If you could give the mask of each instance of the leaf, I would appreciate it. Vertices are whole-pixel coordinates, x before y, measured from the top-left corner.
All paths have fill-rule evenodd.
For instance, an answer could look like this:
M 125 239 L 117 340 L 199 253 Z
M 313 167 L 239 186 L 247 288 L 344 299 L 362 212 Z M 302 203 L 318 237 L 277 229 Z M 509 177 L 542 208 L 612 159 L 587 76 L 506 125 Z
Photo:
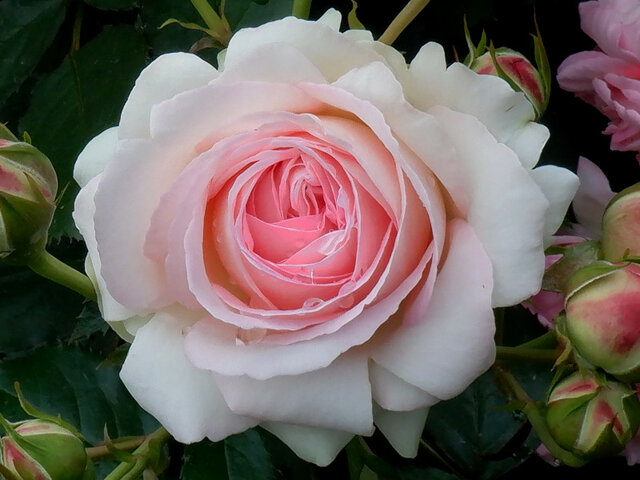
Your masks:
M 350 29 L 365 29 L 365 27 L 362 23 L 357 17 L 357 13 L 358 3 L 352 0 L 352 8 L 348 14 L 348 24 Z
M 130 10 L 137 7 L 139 3 L 138 0 L 84 0 L 84 2 L 91 6 L 101 9 L 106 10 Z
M 64 236 L 78 236 L 77 231 L 71 219 L 72 204 L 79 189 L 72 178 L 72 169 L 78 155 L 90 139 L 107 128 L 117 124 L 124 103 L 136 79 L 146 62 L 146 48 L 142 35 L 128 27 L 120 26 L 107 28 L 73 55 L 67 57 L 55 71 L 41 79 L 34 88 L 31 105 L 20 123 L 21 129 L 28 131 L 35 145 L 50 158 L 57 172 L 61 190 L 67 187 L 59 203 L 49 235 L 56 240 Z
M 218 442 L 214 443 L 207 440 L 195 444 L 187 445 L 184 450 L 183 463 L 180 475 L 180 480 L 211 480 L 209 479 L 223 480 L 227 479 L 227 472 L 224 442 Z
M 76 323 L 68 341 L 71 343 L 87 339 L 91 336 L 98 333 L 105 334 L 109 329 L 109 325 L 102 317 L 95 302 L 88 302 L 84 307 L 80 314 L 78 315 Z
M 242 480 L 254 478 L 259 478 L 262 480 L 276 480 L 276 471 L 272 463 L 270 455 L 260 434 L 255 430 L 248 430 L 246 432 L 228 437 L 225 441 L 225 454 L 229 480 Z
M 184 29 L 176 25 L 169 25 L 159 31 L 158 29 L 164 22 L 171 18 L 187 23 L 201 24 L 201 19 L 196 10 L 189 1 L 177 2 L 173 0 L 142 0 L 142 6 L 141 15 L 144 31 L 152 47 L 154 56 L 167 52 L 180 51 L 186 51 L 202 37 L 197 32 Z M 264 23 L 291 15 L 293 0 L 272 0 L 256 2 L 252 0 L 226 0 L 225 5 L 225 16 L 234 32 L 241 28 L 260 25 Z M 198 53 L 211 62 L 215 62 L 215 51 L 209 49 Z M 218 11 L 219 3 L 212 2 L 213 7 Z
M 487 372 L 475 381 L 465 392 L 451 400 L 442 402 L 431 408 L 426 427 L 427 436 L 450 460 L 458 468 L 471 478 L 486 479 L 495 478 L 516 467 L 530 455 L 539 442 L 534 435 L 530 435 L 525 417 L 518 412 L 513 413 L 504 408 L 509 401 L 498 390 L 491 372 Z M 542 399 L 551 377 L 550 371 L 545 367 L 526 365 L 511 369 L 533 399 Z
M 4 103 L 10 95 L 15 92 L 35 68 L 44 53 L 51 44 L 64 18 L 66 0 L 5 0 L 0 3 L 0 59 L 0 104 Z M 0 118 L 0 122 L 8 120 Z
M 111 368 L 96 369 L 101 357 L 84 352 L 77 348 L 58 346 L 42 348 L 20 358 L 0 362 L 0 411 L 6 417 L 14 421 L 24 419 L 25 415 L 20 408 L 13 386 L 14 381 L 18 381 L 27 400 L 39 409 L 52 415 L 59 415 L 66 421 L 76 426 L 90 443 L 96 444 L 102 441 L 105 423 L 111 435 L 117 437 L 149 433 L 157 427 L 157 423 L 136 404 L 120 381 L 117 369 Z
M 56 340 L 56 338 L 68 336 L 74 328 L 75 319 L 82 309 L 84 299 L 80 295 L 39 276 L 28 269 L 20 267 L 11 267 L 0 263 L 0 298 L 5 299 L 0 305 L 0 358 L 4 355 L 12 355 Z

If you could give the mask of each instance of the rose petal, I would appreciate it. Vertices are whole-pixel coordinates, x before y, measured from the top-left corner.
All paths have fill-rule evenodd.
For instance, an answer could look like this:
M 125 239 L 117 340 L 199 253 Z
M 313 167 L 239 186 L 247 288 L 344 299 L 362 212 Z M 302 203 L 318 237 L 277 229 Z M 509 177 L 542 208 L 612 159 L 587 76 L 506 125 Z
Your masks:
M 376 425 L 394 448 L 402 457 L 409 458 L 413 458 L 417 455 L 420 441 L 429 409 L 421 409 L 405 412 L 399 412 L 386 410 L 374 404 L 374 417 Z
M 565 217 L 568 208 L 580 184 L 578 177 L 567 169 L 551 165 L 539 166 L 531 172 L 532 177 L 540 188 L 549 202 L 550 206 L 545 218 L 544 237 L 544 246 L 547 247 L 553 243 L 553 236 L 561 225 Z
M 417 108 L 426 111 L 430 108 L 437 105 L 448 107 L 456 111 L 473 115 L 493 134 L 498 141 L 505 144 L 515 151 L 524 167 L 532 168 L 537 162 L 543 147 L 549 137 L 549 129 L 532 121 L 536 116 L 531 104 L 521 92 L 516 92 L 503 80 L 494 76 L 477 74 L 461 64 L 455 63 L 447 68 L 443 49 L 439 44 L 429 43 L 423 46 L 411 63 L 409 73 L 409 78 L 405 84 L 405 91 L 408 101 Z
M 256 28 L 246 28 L 235 33 L 228 46 L 225 61 L 225 69 L 230 68 L 257 48 L 262 45 L 274 43 L 283 43 L 292 45 L 312 61 L 323 74 L 327 80 L 331 82 L 352 68 L 381 59 L 376 53 L 351 41 L 335 31 L 330 26 L 313 22 L 307 22 L 292 17 L 288 17 L 280 21 L 267 23 Z
M 458 159 L 463 165 L 468 177 L 468 191 L 471 198 L 470 208 L 467 217 L 492 261 L 494 285 L 493 296 L 493 307 L 513 305 L 536 293 L 539 289 L 544 269 L 543 234 L 549 203 L 529 172 L 521 165 L 512 151 L 496 141 L 479 121 L 471 116 L 452 111 L 444 107 L 434 107 L 429 111 L 437 118 L 456 149 Z
M 310 462 L 322 467 L 329 465 L 346 444 L 350 441 L 353 435 L 345 432 L 281 423 L 266 422 L 260 425 L 276 436 L 291 448 L 297 456 L 308 462 Z
M 111 158 L 115 152 L 118 139 L 118 127 L 113 127 L 104 131 L 95 137 L 87 144 L 79 155 L 74 166 L 73 177 L 80 186 L 84 187 L 88 184 L 90 180 L 102 173 L 107 163 Z
M 154 416 L 179 442 L 188 443 L 201 441 L 205 436 L 214 441 L 220 440 L 232 434 L 241 432 L 256 425 L 258 420 L 238 415 L 230 411 L 209 373 L 195 368 L 184 355 L 183 346 L 183 329 L 197 320 L 198 316 L 183 309 L 173 311 L 169 310 L 157 314 L 143 327 L 138 331 L 125 360 L 120 375 L 126 387 L 140 405 Z
M 438 275 L 428 311 L 423 322 L 399 329 L 396 321 L 395 329 L 379 333 L 388 335 L 373 351 L 372 358 L 379 364 L 405 381 L 440 399 L 449 399 L 460 393 L 493 363 L 495 352 L 493 336 L 495 328 L 490 302 L 492 286 L 491 263 L 480 242 L 470 225 L 461 220 L 454 220 L 449 225 L 449 253 Z
M 387 410 L 400 411 L 409 411 L 431 406 L 439 402 L 439 399 L 420 389 L 413 385 L 406 382 L 383 367 L 372 361 L 369 370 L 373 398 L 378 405 Z
M 368 378 L 367 357 L 359 353 L 346 353 L 338 358 L 326 368 L 295 376 L 279 376 L 264 380 L 257 380 L 244 376 L 238 377 L 214 376 L 228 406 L 236 413 L 270 421 L 312 426 L 344 431 L 362 435 L 371 435 L 373 431 L 371 389 Z
M 141 72 L 129 97 L 123 108 L 118 131 L 119 139 L 132 138 L 148 138 L 150 134 L 149 126 L 151 109 L 155 105 L 180 93 L 205 85 L 218 76 L 215 68 L 195 55 L 186 53 L 171 53 L 160 56 L 150 64 Z
M 572 204 L 574 213 L 579 224 L 586 229 L 590 238 L 595 240 L 600 238 L 602 234 L 602 219 L 606 206 L 615 194 L 610 188 L 608 180 L 603 172 L 592 162 L 584 157 L 580 157 L 577 169 L 577 174 L 580 180 L 580 184 Z

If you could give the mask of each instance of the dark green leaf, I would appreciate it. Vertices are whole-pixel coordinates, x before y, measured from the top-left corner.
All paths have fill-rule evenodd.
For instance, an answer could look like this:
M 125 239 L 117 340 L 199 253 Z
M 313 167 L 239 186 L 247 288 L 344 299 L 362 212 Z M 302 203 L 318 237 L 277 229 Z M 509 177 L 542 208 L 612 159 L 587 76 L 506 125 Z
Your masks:
M 202 20 L 193 6 L 188 2 L 176 2 L 172 0 L 142 0 L 142 13 L 143 27 L 153 49 L 154 56 L 167 52 L 178 51 L 188 51 L 192 45 L 202 38 L 203 34 L 182 28 L 177 24 L 169 25 L 159 31 L 158 29 L 165 21 L 171 18 L 186 22 L 201 24 Z M 257 2 L 250 0 L 234 0 L 226 2 L 225 15 L 233 31 L 249 26 L 255 26 L 290 15 L 292 10 L 293 0 L 272 0 Z M 210 50 L 203 50 L 204 59 L 215 61 L 215 53 Z M 219 6 L 215 1 L 210 3 L 218 10 Z
M 94 7 L 105 10 L 129 10 L 134 8 L 138 6 L 139 4 L 138 0 L 84 0 L 85 3 Z
M 224 441 L 215 443 L 206 440 L 196 444 L 188 445 L 184 448 L 183 463 L 180 475 L 180 480 L 227 480 L 227 472 Z
M 0 57 L 0 105 L 16 90 L 33 70 L 44 53 L 51 44 L 63 20 L 65 11 L 66 0 L 5 0 L 0 3 Z M 9 119 L 0 118 L 1 122 Z
M 429 440 L 441 450 L 459 470 L 472 478 L 486 479 L 495 478 L 514 468 L 527 458 L 539 443 L 532 434 L 528 436 L 529 430 L 524 416 L 518 412 L 512 412 L 506 408 L 508 401 L 497 389 L 491 372 L 487 372 L 473 383 L 467 390 L 454 399 L 437 404 L 430 411 L 426 429 Z M 548 368 L 529 365 L 523 365 L 511 370 L 532 398 L 541 399 L 551 376 Z
M 60 190 L 65 189 L 49 233 L 54 238 L 77 235 L 71 217 L 73 203 L 78 189 L 72 178 L 72 170 L 77 156 L 88 141 L 105 129 L 118 123 L 121 110 L 135 80 L 145 64 L 146 48 L 142 35 L 127 27 L 108 28 L 70 57 L 66 58 L 59 68 L 42 79 L 34 88 L 31 106 L 21 121 L 21 129 L 29 132 L 34 144 L 50 158 L 58 173 Z
M 4 299 L 0 304 L 0 354 L 14 354 L 53 341 L 57 338 L 69 335 L 73 329 L 76 317 L 81 310 L 84 299 L 78 294 L 38 276 L 29 269 L 0 264 L 0 298 Z
M 57 346 L 43 348 L 21 358 L 0 362 L 0 412 L 13 421 L 23 419 L 25 415 L 20 408 L 13 386 L 14 381 L 18 381 L 27 400 L 41 410 L 53 415 L 60 414 L 63 419 L 76 426 L 90 443 L 102 442 L 105 423 L 112 438 L 130 435 L 138 435 L 151 432 L 158 426 L 154 420 L 142 411 L 128 393 L 120 381 L 117 369 L 109 368 L 95 369 L 101 358 L 72 347 Z
M 273 480 L 277 478 L 276 473 L 271 457 L 261 436 L 256 430 L 248 430 L 246 432 L 228 437 L 225 441 L 225 454 L 229 480 L 247 480 L 257 478 L 264 480 Z
M 69 342 L 76 342 L 80 340 L 84 340 L 97 333 L 105 334 L 109 330 L 109 326 L 102 317 L 95 302 L 91 302 L 86 304 L 77 319 L 74 329 L 69 338 Z

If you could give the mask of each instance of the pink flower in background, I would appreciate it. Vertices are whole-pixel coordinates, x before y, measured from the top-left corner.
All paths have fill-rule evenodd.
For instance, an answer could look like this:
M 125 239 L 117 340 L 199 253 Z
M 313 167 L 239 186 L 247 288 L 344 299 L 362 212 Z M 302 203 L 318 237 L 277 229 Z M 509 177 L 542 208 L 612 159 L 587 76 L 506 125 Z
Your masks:
M 585 2 L 579 5 L 582 29 L 597 43 L 597 48 L 592 51 L 581 52 L 570 56 L 559 66 L 557 79 L 561 87 L 593 105 L 609 118 L 610 122 L 604 133 L 611 136 L 611 146 L 612 150 L 640 152 L 640 3 L 636 0 L 600 0 Z

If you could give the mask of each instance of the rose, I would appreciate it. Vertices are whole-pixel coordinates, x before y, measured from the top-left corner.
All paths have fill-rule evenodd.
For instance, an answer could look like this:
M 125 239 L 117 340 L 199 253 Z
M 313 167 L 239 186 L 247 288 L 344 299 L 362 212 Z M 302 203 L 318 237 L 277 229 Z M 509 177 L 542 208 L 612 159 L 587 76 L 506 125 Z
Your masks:
M 604 133 L 612 135 L 611 146 L 612 150 L 631 151 L 640 151 L 640 6 L 636 0 L 602 0 L 581 3 L 579 6 L 582 28 L 598 45 L 598 49 L 571 55 L 558 68 L 558 82 L 563 89 L 573 92 L 580 98 L 593 105 L 609 118 L 610 122 Z
M 530 121 L 535 114 L 528 101 L 499 78 L 477 75 L 459 63 L 447 68 L 442 47 L 433 43 L 424 46 L 408 68 L 399 52 L 375 41 L 367 31 L 338 32 L 341 16 L 331 9 L 318 23 L 288 18 L 234 34 L 219 71 L 190 54 L 163 55 L 142 72 L 124 108 L 119 125 L 94 138 L 79 157 L 74 175 L 82 186 L 73 216 L 88 246 L 87 270 L 94 278 L 103 315 L 123 336 L 133 341 L 120 376 L 134 397 L 181 442 L 223 438 L 258 424 L 277 435 L 300 456 L 321 465 L 329 463 L 354 434 L 371 435 L 375 423 L 402 455 L 414 456 L 429 406 L 458 394 L 494 361 L 492 306 L 515 304 L 538 290 L 544 266 L 543 237 L 556 231 L 576 186 L 574 174 L 551 165 L 532 170 L 549 133 L 546 128 Z

